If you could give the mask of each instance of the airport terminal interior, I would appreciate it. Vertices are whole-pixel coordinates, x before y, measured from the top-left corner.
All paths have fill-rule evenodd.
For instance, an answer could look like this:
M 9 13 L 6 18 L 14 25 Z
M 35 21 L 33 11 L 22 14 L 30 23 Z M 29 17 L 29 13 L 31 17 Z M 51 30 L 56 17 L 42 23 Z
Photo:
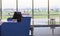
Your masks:
M 0 36 L 60 36 L 60 3 L 59 5 L 60 1 L 60 0 L 0 0 Z

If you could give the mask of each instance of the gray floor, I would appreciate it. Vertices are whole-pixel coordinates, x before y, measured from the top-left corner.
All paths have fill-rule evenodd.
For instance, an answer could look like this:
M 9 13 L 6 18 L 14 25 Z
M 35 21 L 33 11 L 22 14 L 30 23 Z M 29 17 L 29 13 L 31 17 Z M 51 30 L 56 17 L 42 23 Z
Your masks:
M 52 29 L 50 27 L 37 27 L 37 28 L 34 28 L 34 36 L 60 36 L 60 27 L 55 27 L 54 31 L 52 32 Z M 47 18 L 34 19 L 34 25 L 48 25 L 48 19 Z M 55 20 L 57 22 L 60 20 L 56 18 Z M 31 20 L 31 24 L 32 24 L 32 20 Z M 54 33 L 53 33 L 54 32 Z
M 50 27 L 44 27 L 46 28 L 40 27 L 41 28 L 36 27 L 38 28 L 34 28 L 34 36 L 55 36 L 60 36 L 60 27 L 56 27 L 54 30 L 54 35 L 53 35 L 52 30 Z

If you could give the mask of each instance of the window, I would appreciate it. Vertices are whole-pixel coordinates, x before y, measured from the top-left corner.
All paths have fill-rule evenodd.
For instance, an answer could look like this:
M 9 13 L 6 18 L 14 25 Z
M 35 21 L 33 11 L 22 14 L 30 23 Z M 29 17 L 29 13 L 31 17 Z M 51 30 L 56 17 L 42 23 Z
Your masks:
M 34 25 L 48 25 L 48 0 L 34 0 Z
M 18 0 L 18 11 L 20 11 L 21 12 L 23 16 L 29 15 L 32 16 L 32 0 Z M 31 25 L 32 23 L 32 18 L 31 20 Z M 29 16 L 27 16 L 27 17 L 28 17 Z
M 2 0 L 2 19 L 3 21 L 7 19 L 8 18 L 13 16 L 13 12 L 16 11 L 16 0 Z
M 50 19 L 55 19 L 55 24 L 59 24 L 60 18 L 59 20 L 60 16 L 60 7 L 59 2 L 60 0 L 51 0 L 49 1 L 50 5 L 49 3 L 50 13 Z

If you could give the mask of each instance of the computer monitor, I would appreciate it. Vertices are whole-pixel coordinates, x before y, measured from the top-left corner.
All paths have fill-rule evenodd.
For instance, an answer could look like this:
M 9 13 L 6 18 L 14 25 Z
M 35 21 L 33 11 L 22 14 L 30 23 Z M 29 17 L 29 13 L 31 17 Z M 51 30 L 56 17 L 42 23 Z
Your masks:
M 14 12 L 13 18 L 11 19 L 17 19 L 17 22 L 21 22 L 22 15 L 21 12 Z

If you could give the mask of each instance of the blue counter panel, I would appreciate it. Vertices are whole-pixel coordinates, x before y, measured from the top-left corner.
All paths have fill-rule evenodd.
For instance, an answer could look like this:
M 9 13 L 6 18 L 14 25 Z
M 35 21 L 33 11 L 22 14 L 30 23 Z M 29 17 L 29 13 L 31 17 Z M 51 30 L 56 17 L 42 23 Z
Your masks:
M 29 36 L 30 24 L 31 17 L 23 17 L 21 22 L 13 23 L 15 22 L 4 22 L 1 27 L 1 36 Z

